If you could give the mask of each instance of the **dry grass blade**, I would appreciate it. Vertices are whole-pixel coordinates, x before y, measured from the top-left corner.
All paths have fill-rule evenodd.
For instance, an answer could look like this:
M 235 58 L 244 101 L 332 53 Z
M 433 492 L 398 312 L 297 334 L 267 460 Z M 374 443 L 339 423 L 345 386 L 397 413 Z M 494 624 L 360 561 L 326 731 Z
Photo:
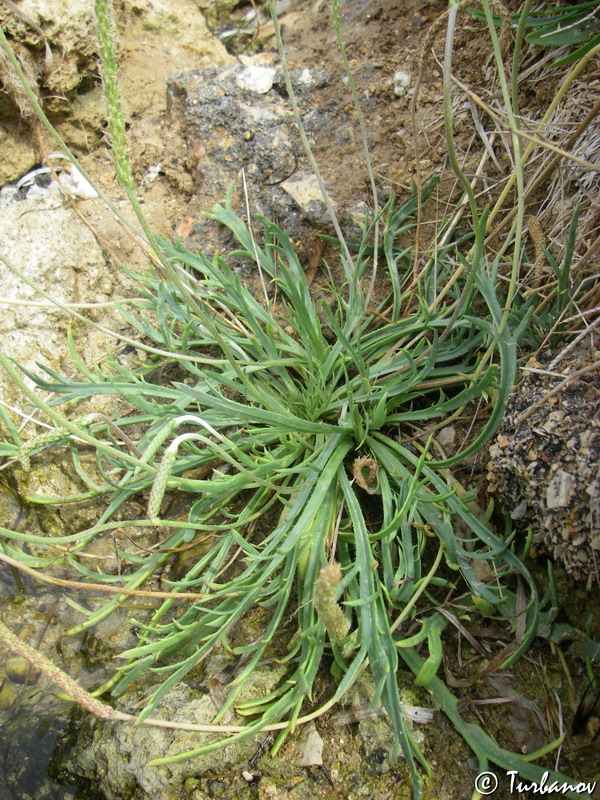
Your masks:
M 51 585 L 94 592 L 110 593 L 120 595 L 164 599 L 205 599 L 211 595 L 204 593 L 182 592 L 167 592 L 150 590 L 130 589 L 124 587 L 112 586 L 97 583 L 73 581 L 54 577 L 40 571 L 36 570 L 5 554 L 0 553 L 0 560 L 38 581 Z
M 488 663 L 469 678 L 459 679 L 453 676 L 448 667 L 446 667 L 446 678 L 449 685 L 456 688 L 466 688 L 472 686 L 480 681 L 484 678 L 500 670 L 510 656 L 517 648 L 517 641 L 509 643 L 490 659 Z

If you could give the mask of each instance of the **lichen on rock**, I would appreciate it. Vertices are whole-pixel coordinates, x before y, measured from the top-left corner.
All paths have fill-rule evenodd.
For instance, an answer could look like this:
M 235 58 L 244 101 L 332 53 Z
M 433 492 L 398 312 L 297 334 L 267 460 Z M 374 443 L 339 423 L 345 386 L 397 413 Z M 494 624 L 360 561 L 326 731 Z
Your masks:
M 600 390 L 600 373 L 596 369 L 574 376 L 599 359 L 594 347 L 580 346 L 551 369 L 534 360 L 530 361 L 526 375 L 508 401 L 504 420 L 496 440 L 490 449 L 491 458 L 488 467 L 489 490 L 496 495 L 518 529 L 532 529 L 534 552 L 548 554 L 560 562 L 575 579 L 600 584 L 600 421 L 598 413 Z M 549 355 L 546 363 L 553 363 Z

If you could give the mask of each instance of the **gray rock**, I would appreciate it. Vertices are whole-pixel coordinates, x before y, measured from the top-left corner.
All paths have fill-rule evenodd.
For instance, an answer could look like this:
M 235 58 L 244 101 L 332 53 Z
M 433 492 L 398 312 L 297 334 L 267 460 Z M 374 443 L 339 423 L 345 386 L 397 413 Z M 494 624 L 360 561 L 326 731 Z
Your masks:
M 237 64 L 222 70 L 212 68 L 188 71 L 170 79 L 168 83 L 168 110 L 173 126 L 179 125 L 189 152 L 180 156 L 191 169 L 196 203 L 206 209 L 207 197 L 220 202 L 233 182 L 240 187 L 242 170 L 245 176 L 250 209 L 277 220 L 293 238 L 309 223 L 328 221 L 324 204 L 313 175 L 308 178 L 302 147 L 288 102 L 281 70 L 266 66 L 245 66 Z M 314 93 L 331 82 L 331 73 L 322 70 L 305 68 L 292 71 L 291 78 L 308 129 L 314 134 L 331 129 L 339 109 L 315 102 Z M 206 251 L 206 242 L 213 236 L 207 223 L 200 221 L 194 225 L 192 236 Z M 240 192 L 238 208 L 246 203 Z
M 69 760 L 68 767 L 73 773 L 92 779 L 108 800 L 121 800 L 131 794 L 151 800 L 174 800 L 181 797 L 182 786 L 191 778 L 201 776 L 209 771 L 213 773 L 223 771 L 235 764 L 243 764 L 256 752 L 259 741 L 264 735 L 234 743 L 205 755 L 164 766 L 148 766 L 148 762 L 153 759 L 195 750 L 201 746 L 224 738 L 225 733 L 202 733 L 126 723 L 114 723 L 91 720 L 91 740 L 84 736 L 78 738 L 75 749 Z M 169 693 L 156 709 L 154 717 L 180 723 L 212 724 L 217 711 L 210 695 L 200 693 L 181 683 Z M 261 688 L 274 685 L 280 673 L 276 670 L 262 672 L 258 670 L 257 680 Z M 244 724 L 236 715 L 228 714 L 221 724 Z M 129 706 L 136 699 L 128 695 Z M 129 709 L 131 714 L 140 708 L 136 706 Z

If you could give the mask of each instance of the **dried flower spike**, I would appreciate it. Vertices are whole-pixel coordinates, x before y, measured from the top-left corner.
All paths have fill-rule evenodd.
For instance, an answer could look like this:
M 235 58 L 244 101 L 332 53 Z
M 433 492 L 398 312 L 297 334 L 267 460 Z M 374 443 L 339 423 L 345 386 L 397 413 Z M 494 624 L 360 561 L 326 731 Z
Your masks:
M 107 719 L 123 719 L 124 715 L 90 695 L 86 690 L 45 656 L 15 635 L 0 621 L 0 643 L 13 653 L 27 660 L 30 665 L 43 674 L 58 686 L 76 702 L 91 713 L 100 718 Z
M 346 618 L 343 611 L 337 602 L 337 587 L 342 577 L 341 568 L 338 563 L 332 563 L 320 570 L 315 586 L 314 597 L 314 604 L 318 614 L 323 622 L 330 637 L 334 642 L 342 639 L 348 634 L 350 627 L 350 620 Z

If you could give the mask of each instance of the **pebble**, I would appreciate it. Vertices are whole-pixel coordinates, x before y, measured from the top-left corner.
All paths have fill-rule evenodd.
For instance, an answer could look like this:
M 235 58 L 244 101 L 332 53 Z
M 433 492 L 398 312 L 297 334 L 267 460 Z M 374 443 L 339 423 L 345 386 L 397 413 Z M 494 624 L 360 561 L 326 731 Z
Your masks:
M 0 711 L 11 707 L 15 701 L 16 695 L 14 690 L 10 682 L 5 679 L 0 686 Z
M 269 92 L 273 85 L 276 73 L 276 69 L 272 67 L 262 66 L 251 66 L 245 68 L 236 75 L 235 82 L 241 89 L 253 92 L 257 94 L 265 94 Z
M 35 683 L 38 673 L 33 669 L 25 658 L 17 656 L 7 658 L 5 665 L 5 671 L 7 676 L 11 682 L 21 684 L 28 683 L 30 684 Z
M 395 72 L 392 80 L 392 84 L 394 93 L 397 97 L 402 97 L 406 94 L 411 81 L 411 75 L 407 72 L 400 70 Z

